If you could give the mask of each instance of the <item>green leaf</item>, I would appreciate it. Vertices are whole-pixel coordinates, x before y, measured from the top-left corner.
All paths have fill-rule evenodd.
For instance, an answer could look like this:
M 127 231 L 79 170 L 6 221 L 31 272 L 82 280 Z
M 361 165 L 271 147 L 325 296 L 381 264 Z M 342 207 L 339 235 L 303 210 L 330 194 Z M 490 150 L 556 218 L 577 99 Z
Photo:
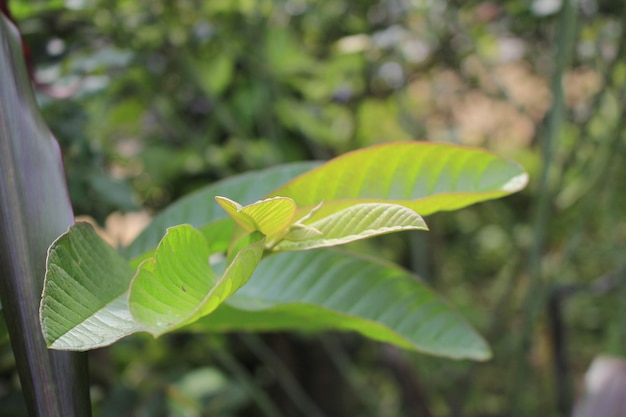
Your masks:
M 201 233 L 186 224 L 169 229 L 157 249 L 154 256 L 141 264 L 131 286 L 129 301 L 131 313 L 144 329 L 157 336 L 190 323 L 205 315 L 209 314 L 238 289 L 247 282 L 263 254 L 263 238 L 239 251 L 224 273 L 219 279 L 209 265 L 209 248 Z
M 356 331 L 368 337 L 425 353 L 459 359 L 484 360 L 490 358 L 490 350 L 480 335 L 423 283 L 419 279 L 400 268 L 337 250 L 321 249 L 314 251 L 280 253 L 269 257 L 261 263 L 248 283 L 215 312 L 194 324 L 191 329 L 202 331 L 256 331 L 299 330 L 303 331 L 333 329 Z
M 319 162 L 300 162 L 282 165 L 264 170 L 248 172 L 214 183 L 178 200 L 154 218 L 150 224 L 123 252 L 128 259 L 133 259 L 155 248 L 165 233 L 167 228 L 176 225 L 186 223 L 198 228 L 202 228 L 212 222 L 226 218 L 226 214 L 214 199 L 216 195 L 226 195 L 231 199 L 247 204 L 252 203 L 264 197 L 277 187 L 299 175 L 319 165 Z M 209 239 L 209 245 L 213 243 Z
M 231 82 L 235 73 L 234 68 L 235 63 L 233 57 L 222 51 L 211 59 L 200 59 L 192 54 L 185 55 L 184 60 L 186 64 L 186 68 L 193 74 L 194 79 L 207 95 L 213 98 L 221 95 Z
M 44 337 L 48 346 L 55 349 L 74 350 L 85 350 L 107 345 L 140 329 L 133 321 L 127 306 L 127 290 L 135 272 L 128 264 L 127 261 L 97 235 L 91 226 L 85 223 L 77 223 L 55 241 L 48 251 L 47 270 L 41 308 L 41 321 Z
M 527 175 L 517 163 L 497 156 L 482 150 L 445 144 L 424 142 L 404 142 L 378 145 L 344 154 L 311 171 L 305 173 L 272 192 L 271 196 L 284 196 L 293 198 L 302 211 L 324 200 L 324 205 L 313 217 L 319 219 L 359 203 L 382 202 L 401 205 L 411 209 L 423 216 L 439 211 L 455 210 L 475 203 L 504 196 L 520 190 L 527 184 Z
M 377 235 L 405 230 L 424 230 L 428 229 L 422 218 L 415 212 L 405 207 L 393 204 L 371 203 L 353 205 L 352 206 L 300 228 L 296 228 L 279 243 L 276 250 L 301 250 L 339 245 Z
M 295 203 L 292 199 L 284 197 L 275 197 L 258 201 L 244 207 L 238 203 L 225 197 L 217 196 L 214 198 L 234 220 L 248 232 L 259 231 L 265 235 L 270 236 L 286 229 L 292 222 L 296 211 L 296 207 Z

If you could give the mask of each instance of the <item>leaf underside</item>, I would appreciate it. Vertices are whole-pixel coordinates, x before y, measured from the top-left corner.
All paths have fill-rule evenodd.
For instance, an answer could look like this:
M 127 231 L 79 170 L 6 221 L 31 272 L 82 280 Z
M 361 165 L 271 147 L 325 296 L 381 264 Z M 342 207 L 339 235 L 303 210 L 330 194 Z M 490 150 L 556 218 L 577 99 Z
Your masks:
M 312 233 L 309 237 L 303 236 L 290 240 L 288 236 L 279 244 L 278 249 L 283 250 L 302 250 L 322 247 L 335 246 L 377 235 L 406 230 L 424 230 L 428 229 L 421 216 L 410 209 L 397 205 L 378 203 L 368 203 L 355 205 L 314 222 L 304 225 L 313 229 L 319 233 Z
M 97 235 L 91 226 L 85 223 L 78 223 L 70 227 L 70 232 L 64 234 L 55 241 L 49 250 L 44 292 L 40 311 L 42 328 L 46 342 L 51 347 L 60 349 L 85 350 L 109 344 L 111 339 L 116 340 L 137 330 L 138 326 L 131 319 L 126 300 L 128 288 L 135 271 L 128 265 L 127 261 Z

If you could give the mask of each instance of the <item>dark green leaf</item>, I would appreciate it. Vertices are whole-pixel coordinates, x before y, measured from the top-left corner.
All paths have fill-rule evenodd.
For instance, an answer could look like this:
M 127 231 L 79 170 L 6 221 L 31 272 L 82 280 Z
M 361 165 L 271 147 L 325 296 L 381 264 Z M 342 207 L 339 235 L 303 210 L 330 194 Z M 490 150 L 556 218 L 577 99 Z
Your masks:
M 483 339 L 430 289 L 416 277 L 397 267 L 335 250 L 321 249 L 314 251 L 281 253 L 268 258 L 261 263 L 248 283 L 215 312 L 196 323 L 192 328 L 204 331 L 250 331 L 338 329 L 356 331 L 368 337 L 425 353 L 456 358 L 483 360 L 490 358 L 490 351 Z

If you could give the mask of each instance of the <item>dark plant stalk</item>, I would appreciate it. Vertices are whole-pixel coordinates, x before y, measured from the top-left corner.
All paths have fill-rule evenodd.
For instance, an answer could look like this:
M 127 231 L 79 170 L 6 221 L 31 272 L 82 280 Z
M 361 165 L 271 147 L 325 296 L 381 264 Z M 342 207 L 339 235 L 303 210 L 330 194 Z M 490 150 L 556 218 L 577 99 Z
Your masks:
M 24 61 L 18 32 L 5 16 L 0 13 L 0 296 L 27 407 L 30 417 L 83 417 L 91 415 L 89 397 L 86 355 L 78 353 L 48 351 L 40 329 L 38 308 L 43 284 L 47 248 L 57 236 L 64 232 L 73 221 L 73 215 L 67 192 L 58 145 L 50 133 L 37 108 Z
M 550 328 L 553 360 L 553 369 L 555 377 L 556 401 L 556 406 L 559 413 L 564 416 L 571 410 L 572 404 L 572 388 L 570 371 L 568 366 L 567 335 L 563 314 L 564 305 L 563 300 L 576 290 L 565 287 L 561 288 L 556 287 L 549 293 L 547 304 L 548 323 Z

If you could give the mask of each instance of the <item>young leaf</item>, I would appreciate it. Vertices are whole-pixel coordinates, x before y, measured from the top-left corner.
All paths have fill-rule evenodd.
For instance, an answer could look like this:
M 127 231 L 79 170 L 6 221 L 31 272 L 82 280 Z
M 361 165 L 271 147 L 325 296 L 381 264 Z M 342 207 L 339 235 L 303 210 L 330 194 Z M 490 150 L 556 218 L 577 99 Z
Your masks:
M 321 249 L 314 251 L 280 253 L 269 257 L 261 263 L 248 283 L 212 314 L 195 323 L 191 328 L 200 331 L 221 331 L 327 330 L 331 329 L 356 331 L 370 338 L 426 353 L 460 359 L 487 360 L 490 356 L 490 350 L 480 335 L 449 307 L 430 289 L 416 277 L 397 267 L 337 250 Z
M 222 253 L 226 252 L 229 248 L 234 234 L 236 230 L 236 223 L 229 218 L 220 218 L 222 219 L 212 221 L 199 229 L 207 243 L 211 254 Z M 145 260 L 153 256 L 155 248 L 151 248 L 153 249 L 145 252 L 139 256 L 135 257 L 130 261 L 130 265 L 134 268 L 136 268 Z
M 248 204 L 263 198 L 274 189 L 304 172 L 320 165 L 320 163 L 311 161 L 286 164 L 259 171 L 253 171 L 231 177 L 205 187 L 175 202 L 154 218 L 150 224 L 123 252 L 127 259 L 133 259 L 155 248 L 165 233 L 167 228 L 176 225 L 186 223 L 198 228 L 202 228 L 206 225 L 217 220 L 227 218 L 224 212 L 214 199 L 216 195 L 226 195 L 235 200 Z
M 405 230 L 424 230 L 428 229 L 422 218 L 415 212 L 405 207 L 392 204 L 368 203 L 354 205 L 310 224 L 304 225 L 306 232 L 296 229 L 291 233 L 286 235 L 276 248 L 278 250 L 300 250 L 339 245 L 377 235 Z
M 214 197 L 217 202 L 235 222 L 241 226 L 245 231 L 250 232 L 257 230 L 257 226 L 253 218 L 247 214 L 242 212 L 243 206 L 236 202 L 225 197 L 218 196 Z
M 411 209 L 423 216 L 439 211 L 454 210 L 479 202 L 504 196 L 523 189 L 527 181 L 527 175 L 517 163 L 494 155 L 479 149 L 427 142 L 405 142 L 378 145 L 344 154 L 311 171 L 305 173 L 272 192 L 272 196 L 278 195 L 293 198 L 302 211 L 324 200 L 324 204 L 313 217 L 319 219 L 359 203 L 382 202 L 401 205 Z
M 295 203 L 292 199 L 284 197 L 277 197 L 261 200 L 244 207 L 238 203 L 225 197 L 217 196 L 214 198 L 234 220 L 248 232 L 259 231 L 268 237 L 286 229 L 292 222 L 296 211 L 296 207 Z

